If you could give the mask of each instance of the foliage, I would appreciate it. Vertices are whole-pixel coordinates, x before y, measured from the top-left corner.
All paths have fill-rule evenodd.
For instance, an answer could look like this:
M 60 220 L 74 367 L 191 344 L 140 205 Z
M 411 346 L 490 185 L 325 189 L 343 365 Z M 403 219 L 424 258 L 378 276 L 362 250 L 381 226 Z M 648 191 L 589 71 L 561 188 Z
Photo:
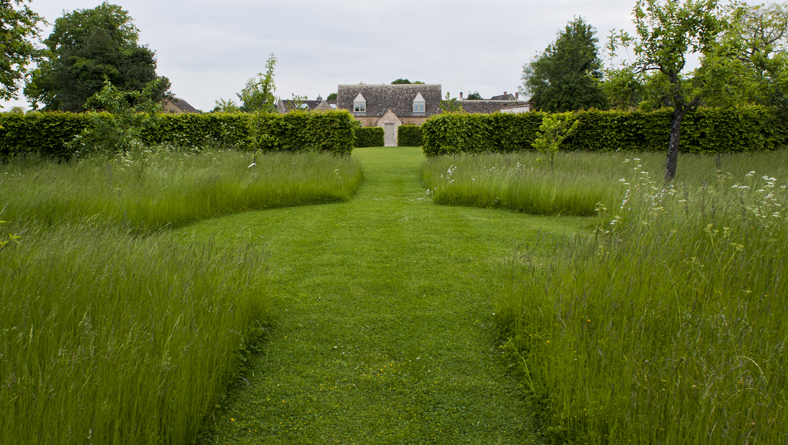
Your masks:
M 89 98 L 85 106 L 93 112 L 88 113 L 88 126 L 72 140 L 65 144 L 66 148 L 72 149 L 77 157 L 98 153 L 111 156 L 120 153 L 124 154 L 143 146 L 141 134 L 146 128 L 155 125 L 156 113 L 161 110 L 161 106 L 154 101 L 160 88 L 161 78 L 152 80 L 142 91 L 121 91 L 106 79 L 103 89 Z M 110 115 L 103 115 L 99 112 L 106 112 Z
M 675 177 L 680 141 L 682 121 L 686 113 L 697 109 L 704 95 L 701 76 L 688 78 L 683 72 L 689 54 L 708 54 L 713 46 L 714 40 L 721 27 L 718 13 L 717 0 L 686 0 L 682 3 L 669 0 L 637 0 L 634 13 L 638 38 L 633 38 L 623 31 L 610 40 L 610 48 L 613 52 L 619 46 L 633 45 L 637 59 L 633 66 L 637 73 L 658 72 L 671 86 L 664 91 L 663 102 L 673 110 L 670 126 L 665 180 L 670 181 Z
M 336 100 L 337 100 L 337 93 L 330 93 L 326 99 L 327 101 Z
M 102 89 L 106 79 L 121 91 L 141 91 L 156 78 L 156 62 L 154 53 L 146 47 L 138 44 L 139 31 L 132 23 L 132 19 L 122 7 L 105 2 L 93 9 L 76 10 L 57 19 L 52 33 L 44 42 L 47 47 L 46 58 L 34 71 L 24 90 L 25 94 L 33 103 L 35 109 L 40 103 L 49 111 L 82 111 L 88 99 Z M 152 95 L 153 101 L 158 102 L 168 95 L 170 83 L 166 77 L 158 77 L 157 88 Z
M 406 79 L 399 78 L 394 81 L 391 82 L 391 84 L 425 84 L 423 83 L 425 82 L 417 81 L 412 82 L 407 79 Z
M 553 167 L 555 156 L 564 140 L 575 133 L 580 122 L 572 118 L 572 114 L 545 115 L 539 129 L 539 135 L 531 145 L 549 159 L 551 168 Z
M 476 91 L 469 93 L 467 97 L 467 100 L 483 100 L 482 96 L 477 92 L 479 91 Z
M 241 109 L 232 99 L 228 100 L 220 99 L 214 102 L 216 105 L 212 111 L 212 112 L 227 113 L 239 112 Z
M 463 113 L 462 103 L 455 97 L 451 97 L 450 92 L 447 92 L 446 95 L 440 104 L 440 108 L 442 113 Z
M 39 36 L 38 23 L 43 21 L 41 17 L 30 9 L 28 3 L 32 0 L 0 0 L 0 51 L 2 55 L 0 59 L 0 99 L 7 100 L 16 98 L 19 87 L 19 82 L 27 75 L 27 65 L 31 62 L 39 59 L 41 53 L 36 48 L 32 40 Z
M 266 63 L 266 73 L 260 73 L 254 78 L 248 80 L 244 89 L 237 95 L 242 103 L 241 110 L 247 112 L 252 112 L 271 113 L 275 112 L 275 103 L 276 99 L 274 95 L 276 89 L 274 79 L 274 70 L 277 60 L 273 52 L 269 57 Z
M 151 125 L 143 127 L 140 133 L 141 140 L 145 145 L 166 144 L 200 149 L 206 145 L 216 144 L 251 150 L 259 149 L 265 151 L 318 151 L 349 155 L 353 150 L 355 122 L 351 114 L 343 109 L 322 113 L 307 113 L 267 114 L 256 118 L 247 113 L 169 114 L 160 115 L 150 121 Z M 0 115 L 0 158 L 4 158 L 34 154 L 46 158 L 69 159 L 74 156 L 76 147 L 65 145 L 93 123 L 94 119 L 112 119 L 109 113 L 87 114 L 31 112 L 24 116 L 6 113 Z M 262 133 L 269 136 L 258 147 L 253 144 L 250 131 L 254 117 Z
M 422 146 L 422 135 L 420 126 L 412 125 L 402 125 L 398 127 L 398 146 L 417 147 Z
M 598 55 L 597 45 L 598 39 L 594 37 L 595 29 L 579 17 L 567 24 L 563 31 L 559 32 L 556 41 L 548 46 L 543 53 L 524 66 L 522 79 L 524 92 L 530 95 L 530 100 L 538 111 L 561 112 L 593 108 L 604 109 L 608 107 L 607 99 L 599 84 L 602 74 L 601 69 L 602 63 Z
M 355 141 L 355 147 L 381 147 L 385 145 L 384 138 L 384 129 L 381 127 L 357 127 L 355 131 L 356 138 Z
M 422 132 L 424 152 L 429 156 L 460 153 L 505 152 L 531 150 L 545 113 L 530 112 L 521 114 L 496 113 L 491 115 L 473 114 L 454 114 L 433 116 L 422 125 Z M 732 109 L 702 108 L 693 113 L 689 113 L 685 119 L 682 152 L 708 153 L 771 150 L 788 146 L 788 125 L 772 110 L 762 107 L 745 107 Z M 672 113 L 668 110 L 649 112 L 591 111 L 575 112 L 570 119 L 579 121 L 576 132 L 562 143 L 563 150 L 612 151 L 621 150 L 662 151 L 670 136 L 669 125 Z
M 702 79 L 706 95 L 705 102 L 712 105 L 723 106 L 745 103 L 777 107 L 784 113 L 788 110 L 788 86 L 785 68 L 788 58 L 788 8 L 784 5 L 774 4 L 749 6 L 744 4 L 735 4 L 722 19 L 722 28 L 712 49 L 704 55 L 703 66 L 697 75 Z

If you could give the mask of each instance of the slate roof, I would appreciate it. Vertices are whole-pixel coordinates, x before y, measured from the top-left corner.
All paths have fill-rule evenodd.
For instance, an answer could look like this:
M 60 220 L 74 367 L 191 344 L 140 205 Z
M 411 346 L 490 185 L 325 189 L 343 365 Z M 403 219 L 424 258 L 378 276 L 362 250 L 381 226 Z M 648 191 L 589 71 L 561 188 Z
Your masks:
M 505 93 L 502 95 L 494 96 L 489 100 L 516 100 L 516 98 L 513 94 L 509 93 Z
M 511 100 L 466 100 L 458 101 L 461 105 L 464 112 L 471 113 L 475 113 L 490 114 L 499 111 L 505 107 L 518 104 L 525 104 L 525 102 L 520 102 L 513 99 Z
M 324 100 L 323 99 L 315 100 L 302 100 L 302 110 L 311 111 L 315 110 Z M 285 111 L 291 111 L 295 109 L 295 104 L 293 100 L 281 100 L 280 98 L 280 103 L 277 104 L 277 108 L 281 113 L 283 107 Z M 335 104 L 337 101 L 331 100 L 326 102 L 330 105 Z M 303 108 L 303 105 L 306 105 L 306 108 Z
M 441 85 L 410 84 L 390 85 L 392 84 L 374 85 L 358 84 L 360 85 L 339 85 L 337 93 L 337 108 L 346 109 L 353 112 L 354 100 L 361 93 L 366 101 L 366 113 L 352 113 L 357 116 L 382 117 L 389 108 L 399 117 L 422 116 L 430 116 L 440 113 L 441 91 Z M 420 92 L 425 100 L 425 113 L 413 113 L 413 101 Z

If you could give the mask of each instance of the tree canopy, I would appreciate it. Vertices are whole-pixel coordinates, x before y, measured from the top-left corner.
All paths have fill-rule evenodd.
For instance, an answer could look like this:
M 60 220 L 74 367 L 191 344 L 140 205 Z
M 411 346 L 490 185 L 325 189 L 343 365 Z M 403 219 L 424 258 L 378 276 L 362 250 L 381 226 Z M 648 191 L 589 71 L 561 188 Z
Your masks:
M 482 96 L 477 92 L 479 91 L 476 91 L 469 93 L 467 97 L 467 100 L 483 100 Z
M 255 77 L 248 80 L 243 90 L 237 95 L 242 103 L 241 110 L 247 112 L 274 112 L 276 99 L 274 95 L 276 89 L 274 79 L 274 70 L 277 60 L 274 54 L 270 54 L 266 64 L 266 73 L 260 73 Z
M 559 32 L 556 41 L 550 44 L 543 53 L 524 66 L 522 78 L 524 92 L 530 95 L 530 100 L 539 111 L 560 112 L 593 108 L 606 109 L 608 105 L 607 99 L 598 82 L 602 77 L 602 62 L 598 55 L 597 45 L 598 39 L 594 37 L 595 29 L 579 17 L 568 23 L 564 30 Z
M 393 84 L 424 84 L 424 82 L 418 81 L 411 82 L 410 80 L 406 79 L 399 78 L 390 83 Z
M 151 82 L 157 79 L 155 53 L 148 48 L 138 44 L 138 31 L 128 13 L 119 6 L 105 2 L 95 8 L 73 11 L 56 20 L 53 31 L 44 42 L 47 48 L 45 57 L 33 73 L 24 91 L 35 107 L 42 103 L 47 110 L 82 111 L 89 97 L 102 90 L 106 80 L 121 91 L 142 91 Z M 171 84 L 165 76 L 155 83 L 157 90 L 150 96 L 157 101 L 165 98 Z
M 38 23 L 42 22 L 42 18 L 28 7 L 29 0 L 0 0 L 0 52 L 2 56 L 0 60 L 0 99 L 6 100 L 16 98 L 20 82 L 25 76 L 27 72 L 26 66 L 38 57 L 39 53 L 32 40 L 38 36 Z

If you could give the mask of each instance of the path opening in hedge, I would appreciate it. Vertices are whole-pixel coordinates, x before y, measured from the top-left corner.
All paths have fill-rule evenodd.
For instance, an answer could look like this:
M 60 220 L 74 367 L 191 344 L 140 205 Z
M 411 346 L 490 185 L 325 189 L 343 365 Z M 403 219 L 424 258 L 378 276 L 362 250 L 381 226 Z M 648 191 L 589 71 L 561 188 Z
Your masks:
M 348 203 L 259 211 L 204 221 L 180 230 L 233 243 L 234 234 L 252 234 L 268 253 L 270 292 L 274 299 L 274 319 L 262 353 L 254 356 L 244 380 L 229 395 L 222 414 L 208 421 L 216 425 L 212 443 L 285 444 L 312 443 L 490 443 L 513 444 L 529 443 L 534 439 L 532 419 L 515 376 L 507 374 L 507 362 L 501 357 L 493 301 L 499 290 L 495 277 L 521 244 L 532 242 L 548 233 L 564 235 L 575 232 L 588 223 L 588 219 L 533 216 L 503 211 L 433 205 L 418 177 L 423 156 L 419 148 L 357 148 L 353 154 L 361 159 L 366 177 L 355 198 Z

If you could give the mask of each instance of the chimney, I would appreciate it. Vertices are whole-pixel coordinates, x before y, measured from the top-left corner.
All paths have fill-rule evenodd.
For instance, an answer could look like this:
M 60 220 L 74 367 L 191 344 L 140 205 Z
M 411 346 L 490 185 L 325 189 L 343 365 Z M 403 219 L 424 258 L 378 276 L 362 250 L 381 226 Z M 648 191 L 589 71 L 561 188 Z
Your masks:
M 516 92 L 515 95 L 515 99 L 519 101 L 519 92 Z
M 507 95 L 507 91 L 505 91 L 504 90 L 503 95 Z
M 463 100 L 463 93 L 462 90 L 459 94 L 459 100 Z

